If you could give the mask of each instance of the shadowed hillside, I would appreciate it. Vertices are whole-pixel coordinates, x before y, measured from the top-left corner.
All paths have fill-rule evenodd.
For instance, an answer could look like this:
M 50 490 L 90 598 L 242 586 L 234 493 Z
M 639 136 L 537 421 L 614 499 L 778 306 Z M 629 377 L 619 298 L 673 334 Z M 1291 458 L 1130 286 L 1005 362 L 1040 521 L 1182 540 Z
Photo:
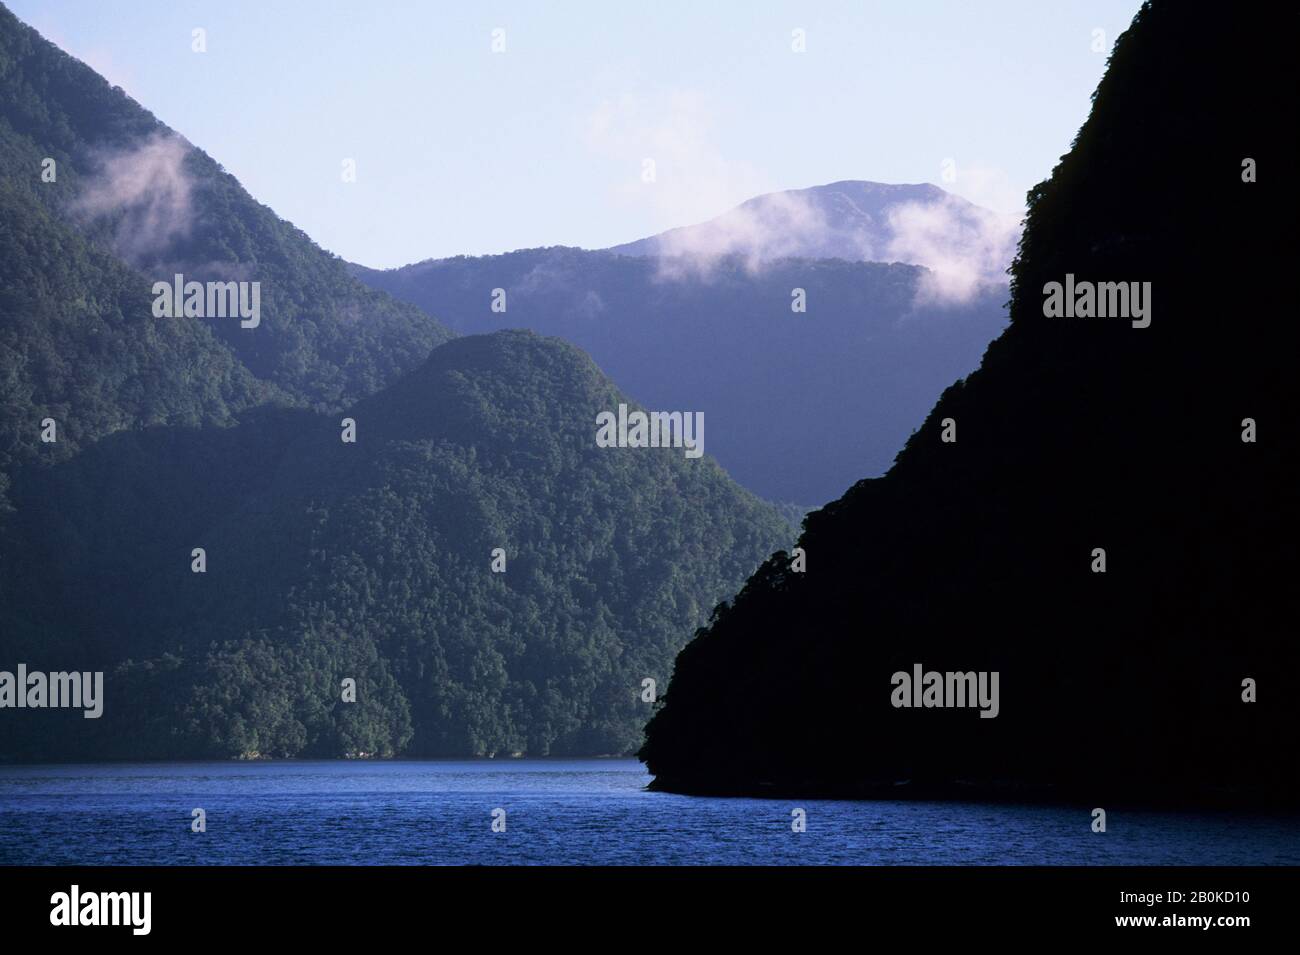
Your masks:
M 678 448 L 597 448 L 596 415 L 627 400 L 577 348 L 521 332 L 459 339 L 420 310 L 356 282 L 343 264 L 249 196 L 236 180 L 104 80 L 0 9 L 0 671 L 104 671 L 103 716 L 88 721 L 75 709 L 16 708 L 7 676 L 0 759 L 170 758 L 371 754 L 628 753 L 638 745 L 647 711 L 641 681 L 666 686 L 671 659 L 711 608 L 793 533 L 776 511 L 736 485 L 708 456 L 688 460 Z M 152 286 L 178 270 L 189 280 L 261 283 L 261 322 L 247 327 L 229 317 L 155 315 Z M 341 441 L 345 414 L 356 421 L 356 442 Z M 356 680 L 356 702 L 342 700 L 342 680 Z M 493 572 L 495 549 L 502 549 L 505 572 Z
M 12 591 L 4 657 L 47 669 L 105 669 L 107 702 L 101 719 L 32 710 L 10 712 L 5 756 L 27 758 L 184 758 L 238 756 L 601 754 L 630 752 L 638 745 L 649 705 L 641 700 L 644 678 L 665 687 L 672 659 L 694 626 L 792 532 L 771 508 L 736 486 L 710 458 L 688 459 L 680 449 L 596 448 L 595 415 L 626 400 L 577 348 L 521 331 L 455 339 L 398 383 L 345 412 L 356 426 L 356 443 L 342 442 L 341 418 L 285 409 L 249 412 L 232 428 L 153 429 L 114 436 L 38 476 L 21 473 L 13 488 L 15 541 L 2 555 Z M 342 703 L 340 688 L 345 678 L 357 680 L 357 703 Z M 193 547 L 205 548 L 206 571 L 192 573 Z
M 654 259 L 561 247 L 491 256 L 430 261 L 384 272 L 355 268 L 363 281 L 440 316 L 461 333 L 523 327 L 577 343 L 633 398 L 651 408 L 703 411 L 708 422 L 708 449 L 737 481 L 768 499 L 817 507 L 842 493 L 857 477 L 883 472 L 946 384 L 973 368 L 986 345 L 1005 325 L 1006 286 L 989 286 L 957 302 L 921 301 L 929 272 L 914 265 L 789 258 L 752 268 L 742 257 Z M 792 312 L 793 289 L 805 292 L 806 312 Z M 506 294 L 506 311 L 492 312 L 493 288 Z
M 1245 8 L 1156 1 L 1144 8 L 1117 44 L 1089 116 L 1069 153 L 1029 197 L 1029 216 L 1014 271 L 1010 328 L 990 346 L 978 371 L 949 387 L 885 477 L 864 481 L 808 519 L 801 542 L 808 570 L 794 573 L 789 554 L 777 553 L 679 656 L 671 692 L 652 720 L 641 756 L 663 790 L 724 792 L 1030 792 L 1099 805 L 1101 797 L 1227 798 L 1297 803 L 1298 662 L 1293 573 L 1297 565 L 1296 424 L 1293 317 L 1294 122 L 1296 85 L 1281 61 L 1293 17 Z M 894 707 L 892 674 L 925 670 L 1000 672 L 1000 715 L 981 719 L 975 709 Z M 1129 319 L 1045 317 L 1045 285 L 1079 280 L 1151 283 L 1150 326 L 1138 329 Z M 1243 182 L 1245 158 L 1257 161 L 1259 182 Z M 1258 702 L 1243 701 L 1245 679 L 1257 680 Z M 1257 424 L 1257 441 L 1243 441 L 1247 417 Z M 945 418 L 954 422 L 956 442 L 944 442 Z
M 0 312 L 0 379 L 7 390 L 1 456 L 12 442 L 24 443 L 15 418 L 76 409 L 67 432 L 79 441 L 128 425 L 228 419 L 230 413 L 267 398 L 330 410 L 372 393 L 424 359 L 433 347 L 451 337 L 447 329 L 418 310 L 371 291 L 350 277 L 343 263 L 254 199 L 221 167 L 84 64 L 61 51 L 0 6 L 0 198 L 4 211 Z M 230 320 L 160 322 L 151 315 L 152 283 L 171 280 L 177 271 L 194 281 L 259 281 L 261 288 L 261 323 L 252 329 Z M 101 347 L 106 338 L 135 344 L 120 351 Z M 151 365 L 164 352 L 172 360 Z

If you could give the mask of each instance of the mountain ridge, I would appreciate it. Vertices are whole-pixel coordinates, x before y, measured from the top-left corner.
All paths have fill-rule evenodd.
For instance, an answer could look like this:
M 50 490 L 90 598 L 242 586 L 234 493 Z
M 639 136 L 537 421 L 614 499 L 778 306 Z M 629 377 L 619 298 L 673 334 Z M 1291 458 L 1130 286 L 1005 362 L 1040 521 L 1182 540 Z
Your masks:
M 885 476 L 862 481 L 805 520 L 800 571 L 790 553 L 776 553 L 677 657 L 672 688 L 650 722 L 641 755 L 660 790 L 697 793 L 809 795 L 1052 798 L 1095 806 L 1139 800 L 1297 805 L 1300 771 L 1289 755 L 1300 724 L 1288 569 L 1296 565 L 1300 523 L 1293 487 L 1297 419 L 1287 293 L 1271 278 L 1286 273 L 1295 239 L 1281 234 L 1274 210 L 1297 205 L 1291 178 L 1245 179 L 1248 164 L 1281 168 L 1294 151 L 1295 129 L 1272 121 L 1295 110 L 1295 84 L 1280 69 L 1255 76 L 1259 109 L 1241 110 L 1231 78 L 1262 63 L 1281 64 L 1282 23 L 1244 11 L 1216 11 L 1219 43 L 1212 62 L 1193 52 L 1202 13 L 1191 5 L 1149 1 L 1119 39 L 1073 148 L 1033 191 L 1011 285 L 1011 325 L 990 345 L 977 371 L 946 389 Z M 1002 700 L 998 716 L 895 703 L 894 676 L 921 666 L 938 672 L 1000 673 Z M 1150 282 L 1155 304 L 1146 327 L 1126 318 L 1051 318 L 1043 297 L 1069 274 L 1096 281 Z M 1229 249 L 1204 243 L 1205 234 L 1236 236 Z M 1255 441 L 1254 424 L 1266 421 L 1274 435 Z
M 216 162 L 84 64 L 60 50 L 0 5 L 0 148 L 5 181 L 16 195 L 28 197 L 90 242 L 114 254 L 145 279 L 144 288 L 179 271 L 195 281 L 236 279 L 261 282 L 264 320 L 257 330 L 241 329 L 238 324 L 207 322 L 202 328 L 283 398 L 318 408 L 338 407 L 374 390 L 420 361 L 451 334 L 435 318 L 375 293 L 351 278 L 343 262 L 256 200 Z M 55 181 L 42 181 L 46 159 L 54 162 Z
M 526 327 L 579 344 L 629 395 L 651 408 L 702 411 L 709 424 L 709 450 L 737 481 L 767 499 L 813 507 L 835 497 L 865 472 L 879 474 L 887 468 L 915 424 L 946 383 L 974 368 L 985 345 L 1004 328 L 1006 287 L 987 287 L 962 304 L 933 302 L 923 296 L 928 273 L 919 266 L 828 260 L 782 259 L 753 270 L 737 256 L 714 260 L 705 271 L 687 266 L 665 275 L 663 259 L 560 247 L 490 256 L 431 260 L 384 273 L 352 266 L 365 283 L 439 315 L 460 333 Z M 794 311 L 793 289 L 806 294 L 806 312 Z
M 0 398 L 0 670 L 103 672 L 103 716 L 87 721 L 76 709 L 6 708 L 2 760 L 52 760 L 631 752 L 644 722 L 643 679 L 667 686 L 669 661 L 694 624 L 792 531 L 774 510 L 734 483 L 710 458 L 595 446 L 596 411 L 629 400 L 575 346 L 525 333 L 457 337 L 423 311 L 356 282 L 340 261 L 254 199 L 212 160 L 0 8 Z M 261 283 L 260 322 L 158 314 L 150 288 L 181 270 L 187 280 Z
M 932 183 L 891 184 L 862 180 L 842 180 L 810 187 L 761 194 L 712 219 L 607 248 L 610 252 L 632 256 L 686 256 L 706 263 L 727 256 L 739 256 L 752 269 L 779 258 L 836 258 L 852 261 L 898 262 L 926 267 L 936 274 L 935 293 L 960 298 L 982 285 L 1004 284 L 1019 232 L 1018 219 L 981 207 Z

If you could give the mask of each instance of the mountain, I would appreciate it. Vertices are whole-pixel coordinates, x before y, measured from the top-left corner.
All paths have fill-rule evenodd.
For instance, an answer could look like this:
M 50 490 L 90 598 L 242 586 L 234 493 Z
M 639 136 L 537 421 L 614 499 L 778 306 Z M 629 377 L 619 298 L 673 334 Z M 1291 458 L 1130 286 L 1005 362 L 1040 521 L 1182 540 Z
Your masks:
M 793 532 L 776 510 L 734 484 L 708 455 L 688 457 L 681 448 L 597 447 L 597 414 L 632 403 L 575 347 L 524 332 L 458 337 L 417 308 L 360 285 L 341 262 L 254 200 L 212 160 L 0 8 L 0 560 L 0 672 L 104 672 L 103 716 L 87 721 L 79 709 L 5 709 L 0 759 L 210 758 L 252 756 L 630 752 L 640 742 L 646 678 L 665 688 L 671 660 L 696 624 Z M 197 282 L 260 283 L 260 321 L 159 315 L 154 285 L 178 272 Z M 355 680 L 355 702 L 343 698 L 345 680 Z
M 18 465 L 65 459 L 84 446 L 123 428 L 165 424 L 232 423 L 237 412 L 268 401 L 291 401 L 278 386 L 258 378 L 202 323 L 152 321 L 147 281 L 110 252 L 96 245 L 59 218 L 11 175 L 0 174 L 0 374 L 0 520 L 6 512 L 9 475 Z M 42 421 L 54 420 L 53 442 L 42 443 Z M 13 142 L 0 116 L 0 148 Z M 14 169 L 6 160 L 0 169 Z
M 616 254 L 634 256 L 681 256 L 708 260 L 734 255 L 752 266 L 781 258 L 836 258 L 852 261 L 901 262 L 925 266 L 965 292 L 982 283 L 1002 284 L 1019 235 L 1019 219 L 982 208 L 931 184 L 893 184 L 850 180 L 758 196 L 707 222 L 678 228 L 609 249 Z
M 884 477 L 861 481 L 805 522 L 800 566 L 785 552 L 776 553 L 677 657 L 671 690 L 649 725 L 642 755 L 660 790 L 722 793 L 1034 796 L 1105 807 L 1108 800 L 1297 802 L 1300 687 L 1292 575 L 1297 559 L 1295 340 L 1288 284 L 1295 240 L 1279 210 L 1296 208 L 1294 125 L 1276 121 L 1295 112 L 1295 84 L 1284 68 L 1284 14 L 1166 2 L 1148 2 L 1117 42 L 1087 120 L 1052 175 L 1031 192 L 1026 228 L 1012 272 L 1011 325 L 988 349 L 978 370 L 947 389 Z M 1060 316 L 1052 301 L 1065 283 L 1075 283 L 1081 306 L 1084 282 L 1146 283 L 1145 316 L 1093 318 Z M 998 676 L 998 706 L 961 706 L 966 680 L 947 673 Z M 1195 39 L 1214 15 L 1215 51 L 1207 57 Z M 1241 108 L 1241 78 L 1249 77 L 1251 108 Z
M 695 258 L 657 259 L 552 247 L 494 256 L 429 261 L 383 272 L 354 267 L 362 281 L 442 317 L 459 332 L 525 327 L 578 344 L 630 395 L 651 409 L 703 411 L 708 426 L 706 447 L 738 482 L 769 500 L 816 506 L 838 495 L 863 473 L 883 473 L 917 422 L 948 382 L 974 368 L 986 344 L 1005 326 L 1006 287 L 986 286 L 962 301 L 938 300 L 926 294 L 930 271 L 911 265 L 783 258 L 755 269 L 735 255 L 706 264 Z M 806 312 L 793 311 L 794 289 L 803 289 Z M 495 289 L 500 289 L 505 311 L 492 309 Z
M 71 733 L 57 723 L 29 717 L 32 735 L 18 735 L 18 752 L 158 758 L 362 753 L 440 755 L 621 753 L 636 748 L 649 706 L 640 699 L 644 678 L 665 687 L 672 658 L 691 629 L 791 532 L 770 508 L 740 489 L 708 458 L 690 459 L 679 449 L 597 448 L 593 439 L 597 412 L 627 401 L 577 348 L 523 331 L 450 341 L 399 382 L 345 412 L 356 424 L 356 443 L 344 443 L 339 418 L 280 408 L 252 414 L 234 428 L 146 430 L 112 437 L 30 483 L 15 482 L 22 570 L 17 581 L 31 642 L 10 648 L 33 659 L 109 670 L 109 706 L 94 726 Z M 339 701 L 342 679 L 357 679 L 356 708 Z M 191 548 L 205 548 L 206 573 L 192 573 Z
M 2 447 L 27 446 L 35 423 L 48 414 L 66 422 L 65 434 L 76 443 L 131 424 L 228 419 L 230 412 L 270 398 L 323 410 L 343 407 L 393 381 L 451 335 L 445 327 L 419 310 L 373 292 L 351 278 L 342 262 L 255 200 L 220 166 L 86 66 L 62 52 L 0 6 L 0 199 L 6 211 L 3 320 L 0 324 L 0 376 L 7 391 Z M 171 283 L 178 272 L 189 282 L 236 281 L 260 283 L 260 322 L 253 328 L 231 319 L 196 322 L 160 321 L 152 317 L 153 282 Z M 111 378 L 124 362 L 141 364 L 129 382 Z M 123 342 L 123 353 L 108 356 L 102 351 L 109 339 Z M 149 369 L 161 348 L 171 352 L 169 360 Z M 50 373 L 66 376 L 61 391 L 51 387 Z M 47 406 L 26 407 L 37 393 L 49 399 Z

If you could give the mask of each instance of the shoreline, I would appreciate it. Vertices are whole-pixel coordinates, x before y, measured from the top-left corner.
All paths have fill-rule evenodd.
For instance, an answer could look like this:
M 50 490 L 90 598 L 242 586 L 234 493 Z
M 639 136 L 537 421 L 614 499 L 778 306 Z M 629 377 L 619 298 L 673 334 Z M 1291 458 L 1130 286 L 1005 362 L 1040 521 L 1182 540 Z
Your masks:
M 1146 785 L 1142 786 L 1028 783 L 1012 781 L 999 782 L 954 780 L 945 782 L 881 781 L 838 782 L 809 780 L 793 782 L 722 780 L 693 780 L 658 774 L 647 787 L 648 791 L 712 798 L 792 799 L 850 801 L 922 801 L 1055 806 L 1076 805 L 1089 812 L 1093 807 L 1115 807 L 1177 811 L 1221 810 L 1252 811 L 1300 815 L 1300 795 L 1251 790 L 1190 790 L 1185 787 Z

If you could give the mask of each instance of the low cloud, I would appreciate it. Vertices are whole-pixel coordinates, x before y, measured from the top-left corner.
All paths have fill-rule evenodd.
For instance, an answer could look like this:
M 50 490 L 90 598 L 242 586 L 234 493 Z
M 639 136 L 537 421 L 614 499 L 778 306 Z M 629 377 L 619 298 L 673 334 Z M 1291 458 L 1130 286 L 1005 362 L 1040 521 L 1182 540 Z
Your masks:
M 613 247 L 624 254 L 655 255 L 657 274 L 666 280 L 707 279 L 724 263 L 755 273 L 774 260 L 796 257 L 919 264 L 930 270 L 917 292 L 924 304 L 964 303 L 991 284 L 1004 284 L 1019 234 L 1019 217 L 993 212 L 935 188 L 934 199 L 905 200 L 883 207 L 853 190 L 775 192 L 759 169 L 725 154 L 719 142 L 716 104 L 698 91 L 678 89 L 654 98 L 629 94 L 600 101 L 586 120 L 586 147 L 616 163 L 613 201 L 661 227 L 699 223 L 662 232 L 652 240 Z M 997 169 L 962 169 L 960 188 L 1012 202 L 1013 196 Z M 643 175 L 649 160 L 652 176 Z
M 885 260 L 911 263 L 923 266 L 929 270 L 917 290 L 918 304 L 963 304 L 987 289 L 1007 283 L 1005 272 L 1012 260 L 1021 231 L 1020 219 L 971 205 L 952 195 L 946 195 L 941 199 L 930 203 L 910 202 L 891 207 L 888 215 L 891 237 L 885 249 Z
M 72 204 L 73 214 L 91 222 L 107 220 L 111 223 L 114 248 L 124 258 L 138 266 L 153 264 L 166 254 L 175 242 L 189 234 L 193 220 L 193 180 L 185 168 L 185 160 L 193 148 L 177 135 L 156 133 L 137 147 L 101 155 L 94 171 L 87 177 L 84 189 Z
M 823 240 L 829 229 L 824 212 L 802 196 L 791 193 L 775 193 L 745 204 L 711 221 L 695 226 L 671 230 L 658 237 L 654 245 L 660 258 L 659 271 L 663 277 L 676 278 L 690 276 L 705 277 L 724 259 L 737 259 L 749 273 L 757 273 L 765 263 L 779 259 L 808 255 L 808 249 Z
M 985 209 L 935 189 L 935 198 L 899 201 L 872 212 L 854 205 L 846 196 L 831 193 L 818 196 L 815 191 L 779 193 L 760 197 L 706 223 L 668 231 L 639 247 L 636 252 L 658 256 L 658 274 L 667 280 L 708 279 L 721 263 L 738 264 L 752 274 L 775 260 L 797 257 L 907 263 L 928 269 L 917 288 L 918 305 L 958 305 L 1008 281 L 1005 272 L 1013 257 L 1021 230 L 1019 218 Z
M 598 101 L 586 119 L 583 137 L 586 149 L 608 161 L 610 201 L 627 213 L 629 219 L 643 222 L 648 232 L 712 217 L 760 193 L 772 191 L 773 185 L 753 164 L 725 153 L 718 130 L 718 117 L 725 114 L 725 107 L 697 90 L 675 89 L 657 95 L 623 94 Z

